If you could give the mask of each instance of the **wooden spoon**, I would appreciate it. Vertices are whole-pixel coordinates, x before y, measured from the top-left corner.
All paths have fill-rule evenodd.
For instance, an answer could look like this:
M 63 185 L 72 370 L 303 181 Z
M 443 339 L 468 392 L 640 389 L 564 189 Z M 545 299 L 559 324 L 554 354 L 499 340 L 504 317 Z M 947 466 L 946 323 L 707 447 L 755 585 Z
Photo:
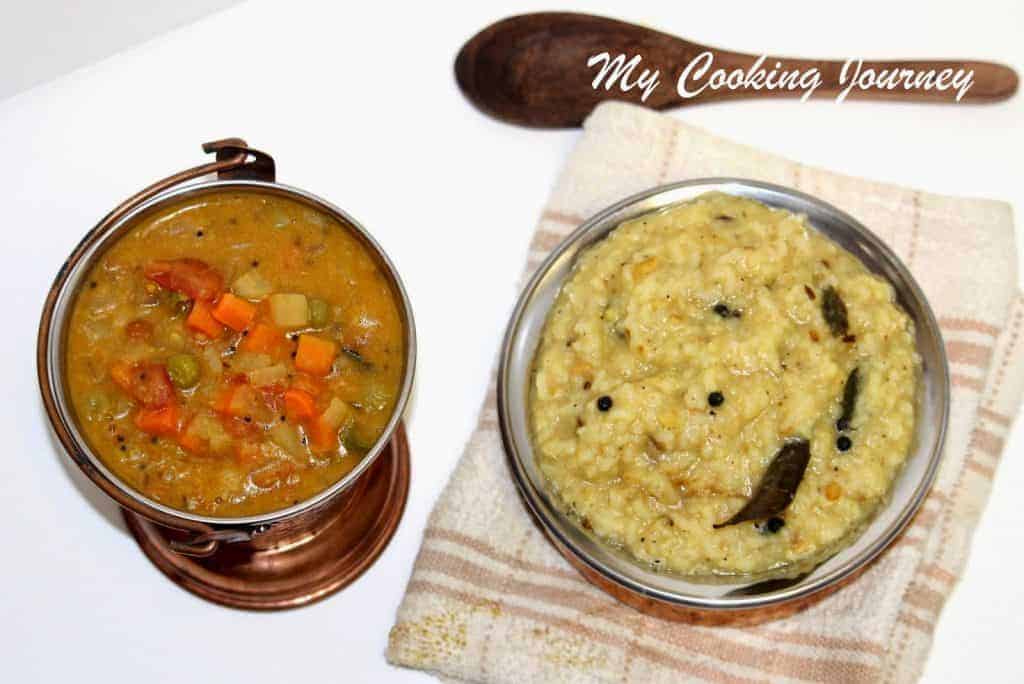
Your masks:
M 482 30 L 464 45 L 455 62 L 455 76 L 464 94 L 480 109 L 502 120 L 535 127 L 577 127 L 599 102 L 610 99 L 641 103 L 641 88 L 623 92 L 618 85 L 610 90 L 591 86 L 599 67 L 587 67 L 589 57 L 606 51 L 611 56 L 642 57 L 631 78 L 635 80 L 644 69 L 660 70 L 660 83 L 643 104 L 656 109 L 740 98 L 801 97 L 804 90 L 706 88 L 698 95 L 686 100 L 677 93 L 676 81 L 685 66 L 705 50 L 713 53 L 713 64 L 702 79 L 690 80 L 691 90 L 700 86 L 716 68 L 749 70 L 757 56 L 712 48 L 640 26 L 596 16 L 572 13 L 533 13 L 504 19 Z M 1013 69 L 996 63 L 973 61 L 864 61 L 862 69 L 974 70 L 974 82 L 961 101 L 967 103 L 990 103 L 1010 98 L 1017 90 L 1018 78 Z M 836 97 L 847 85 L 839 82 L 843 62 L 769 57 L 764 62 L 764 69 L 773 69 L 777 60 L 785 70 L 817 68 L 822 80 L 813 97 Z M 848 98 L 917 102 L 954 103 L 956 90 L 886 90 L 877 86 L 866 89 L 852 88 Z

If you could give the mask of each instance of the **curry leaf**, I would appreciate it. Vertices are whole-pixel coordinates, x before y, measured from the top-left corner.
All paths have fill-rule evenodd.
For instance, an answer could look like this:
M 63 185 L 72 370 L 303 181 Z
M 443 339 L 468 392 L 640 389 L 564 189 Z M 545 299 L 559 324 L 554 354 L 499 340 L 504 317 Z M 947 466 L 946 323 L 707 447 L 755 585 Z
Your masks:
M 842 412 L 836 424 L 837 431 L 844 431 L 848 430 L 854 413 L 856 402 L 859 392 L 859 368 L 854 368 L 849 375 L 845 384 L 844 389 L 842 403 Z
M 778 452 L 769 465 L 752 497 L 742 509 L 728 520 L 714 525 L 715 529 L 747 521 L 764 519 L 782 512 L 791 503 L 802 480 L 810 458 L 809 442 L 805 439 L 798 439 L 787 442 Z
M 841 297 L 834 287 L 829 286 L 823 290 L 822 305 L 823 317 L 830 328 L 834 337 L 844 337 L 848 332 L 849 326 L 847 309 Z

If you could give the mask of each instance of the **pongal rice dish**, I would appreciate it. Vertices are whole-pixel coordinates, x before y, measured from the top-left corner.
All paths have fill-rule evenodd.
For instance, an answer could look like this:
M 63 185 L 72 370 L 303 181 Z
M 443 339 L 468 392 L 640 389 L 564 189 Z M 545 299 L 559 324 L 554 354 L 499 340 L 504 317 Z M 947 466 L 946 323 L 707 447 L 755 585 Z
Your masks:
M 533 363 L 529 407 L 536 459 L 555 501 L 590 534 L 655 569 L 702 581 L 794 576 L 807 571 L 854 540 L 885 501 L 912 447 L 920 367 L 912 322 L 896 302 L 892 286 L 809 225 L 803 217 L 746 199 L 715 193 L 625 222 L 581 255 L 551 309 Z

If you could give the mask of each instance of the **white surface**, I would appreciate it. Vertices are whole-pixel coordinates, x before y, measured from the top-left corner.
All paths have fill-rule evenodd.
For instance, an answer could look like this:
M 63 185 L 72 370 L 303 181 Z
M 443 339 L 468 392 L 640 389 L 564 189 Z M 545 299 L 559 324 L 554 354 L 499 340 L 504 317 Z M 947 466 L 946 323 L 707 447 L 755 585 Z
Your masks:
M 172 2 L 142 2 L 135 0 L 35 0 L 28 2 L 1 0 L 0 9 L 0 98 L 6 97 L 100 59 L 238 2 L 238 0 L 176 0 Z
M 389 667 L 383 657 L 388 633 L 428 515 L 474 423 L 536 218 L 578 132 L 544 132 L 506 126 L 478 114 L 457 92 L 450 68 L 456 50 L 474 31 L 497 18 L 526 9 L 481 1 L 439 16 L 424 2 L 417 10 L 372 2 L 348 12 L 340 3 L 317 5 L 247 3 L 0 103 L 0 180 L 4 239 L 0 268 L 7 335 L 0 338 L 6 401 L 0 424 L 9 448 L 0 463 L 0 496 L 6 515 L 0 655 L 6 682 L 97 680 L 112 682 L 248 681 L 265 682 L 432 681 L 419 673 Z M 351 588 L 319 605 L 280 614 L 245 614 L 206 604 L 167 582 L 136 549 L 110 506 L 69 466 L 49 436 L 34 380 L 34 338 L 42 299 L 60 263 L 84 232 L 114 204 L 150 180 L 198 162 L 200 141 L 237 134 L 275 154 L 281 181 L 309 189 L 345 207 L 374 231 L 403 274 L 416 310 L 421 345 L 417 390 L 410 416 L 414 480 L 403 524 L 381 560 Z M 941 192 L 1002 198 L 1023 208 L 1024 96 L 1006 104 L 982 108 L 785 102 L 741 103 L 690 108 L 675 115 L 718 133 L 812 164 Z M 766 2 L 740 13 L 734 3 L 593 3 L 587 9 L 654 25 L 666 31 L 730 48 L 818 56 L 990 57 L 1024 68 L 1024 10 L 1018 0 L 928 3 L 862 2 L 826 16 L 819 0 Z M 925 680 L 1002 682 L 1024 679 L 1024 663 L 1018 653 L 1024 602 L 1018 575 L 1023 563 L 1024 442 L 1018 429 L 1009 445 L 964 578 L 941 619 Z M 227 35 L 239 36 L 240 48 L 220 50 Z

